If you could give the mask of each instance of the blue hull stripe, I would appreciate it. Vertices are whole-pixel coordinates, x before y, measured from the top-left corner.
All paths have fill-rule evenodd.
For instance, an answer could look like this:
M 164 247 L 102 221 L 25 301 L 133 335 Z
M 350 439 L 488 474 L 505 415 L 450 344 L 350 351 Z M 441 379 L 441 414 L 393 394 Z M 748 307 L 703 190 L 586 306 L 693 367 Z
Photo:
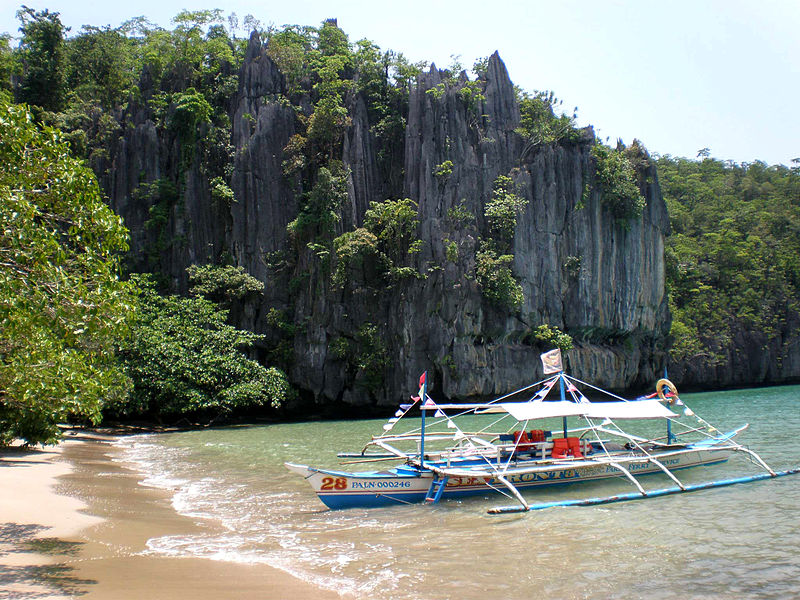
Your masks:
M 421 503 L 426 499 L 427 485 L 426 489 L 398 490 L 394 489 L 383 492 L 378 491 L 365 493 L 360 491 L 348 491 L 344 490 L 333 493 L 318 493 L 319 499 L 327 506 L 332 509 L 336 509 L 360 507 L 368 508 L 411 503 Z M 513 482 L 516 488 L 523 490 L 548 486 L 568 485 L 585 482 L 597 482 L 609 479 L 622 477 L 622 474 L 607 477 L 587 478 L 576 477 L 567 479 L 539 480 L 528 482 Z M 484 494 L 497 493 L 485 484 L 463 486 L 458 489 L 445 488 L 442 497 L 447 499 Z M 692 464 L 670 469 L 674 471 L 703 466 L 709 466 L 727 462 L 727 458 L 696 464 Z M 637 473 L 637 476 L 664 474 L 659 470 Z M 325 473 L 335 473 L 335 471 L 319 470 Z M 417 476 L 408 479 L 419 480 Z

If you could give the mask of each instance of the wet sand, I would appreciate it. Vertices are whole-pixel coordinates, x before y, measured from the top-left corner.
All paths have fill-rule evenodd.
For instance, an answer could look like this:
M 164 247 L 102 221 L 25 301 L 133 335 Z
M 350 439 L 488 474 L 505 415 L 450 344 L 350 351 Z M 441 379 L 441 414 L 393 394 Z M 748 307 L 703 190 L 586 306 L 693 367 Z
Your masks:
M 132 468 L 111 459 L 118 452 L 109 442 L 113 438 L 72 430 L 58 447 L 28 451 L 13 449 L 0 452 L 0 597 L 20 599 L 52 599 L 75 598 L 124 600 L 137 598 L 170 599 L 268 598 L 277 600 L 338 599 L 339 594 L 317 588 L 282 571 L 265 565 L 248 565 L 201 558 L 167 557 L 150 553 L 145 545 L 148 539 L 159 536 L 223 531 L 218 525 L 178 515 L 171 507 L 169 492 L 140 485 L 141 475 Z

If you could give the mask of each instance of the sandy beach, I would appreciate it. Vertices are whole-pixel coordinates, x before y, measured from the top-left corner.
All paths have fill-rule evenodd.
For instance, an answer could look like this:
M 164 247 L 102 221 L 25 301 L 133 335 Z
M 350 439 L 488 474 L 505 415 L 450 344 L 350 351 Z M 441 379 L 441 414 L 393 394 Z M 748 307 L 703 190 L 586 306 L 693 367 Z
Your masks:
M 341 597 L 333 592 L 319 589 L 280 570 L 264 565 L 248 565 L 201 558 L 166 557 L 148 552 L 146 542 L 153 537 L 219 530 L 218 525 L 181 516 L 172 509 L 168 492 L 140 485 L 141 477 L 131 466 L 112 460 L 117 451 L 112 444 L 113 437 L 71 429 L 57 447 L 29 450 L 14 447 L 0 452 L 0 597 L 19 600 L 76 598 L 121 600 L 139 598 L 170 599 L 268 598 L 277 600 L 336 599 Z

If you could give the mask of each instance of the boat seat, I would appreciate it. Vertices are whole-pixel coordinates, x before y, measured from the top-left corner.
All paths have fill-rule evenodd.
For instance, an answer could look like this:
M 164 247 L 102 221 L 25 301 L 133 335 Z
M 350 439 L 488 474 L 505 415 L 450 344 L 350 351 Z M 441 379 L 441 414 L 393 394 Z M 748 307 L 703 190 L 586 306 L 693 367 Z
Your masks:
M 580 446 L 580 439 L 576 437 L 570 437 L 566 438 L 553 438 L 553 448 L 550 456 L 555 459 L 561 459 L 569 457 L 579 458 L 583 458 Z
M 514 433 L 514 441 L 517 446 L 517 451 L 528 451 L 534 448 L 534 440 L 531 439 L 525 431 L 518 431 Z
M 583 455 L 581 451 L 581 442 L 579 438 L 575 437 L 568 437 L 567 440 L 570 454 L 576 458 L 583 458 Z
M 546 438 L 545 437 L 545 430 L 531 430 L 529 433 L 529 437 L 530 441 L 535 443 L 538 442 L 544 442 Z
M 553 438 L 553 447 L 551 453 L 551 457 L 555 459 L 560 459 L 568 457 L 569 447 L 568 442 L 566 438 Z

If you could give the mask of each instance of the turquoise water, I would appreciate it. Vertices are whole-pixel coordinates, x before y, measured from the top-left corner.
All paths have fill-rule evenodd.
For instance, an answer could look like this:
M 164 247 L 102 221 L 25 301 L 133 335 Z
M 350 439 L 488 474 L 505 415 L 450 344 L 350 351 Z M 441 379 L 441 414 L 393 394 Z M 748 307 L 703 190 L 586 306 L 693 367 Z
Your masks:
M 370 435 L 380 433 L 383 421 L 317 422 L 232 428 L 127 438 L 121 444 L 125 459 L 136 462 L 147 478 L 145 483 L 171 490 L 177 512 L 221 525 L 223 533 L 153 538 L 147 544 L 152 552 L 276 566 L 312 583 L 361 598 L 440 600 L 525 597 L 534 598 L 784 598 L 800 596 L 800 476 L 649 500 L 593 507 L 560 508 L 506 516 L 487 516 L 486 508 L 512 503 L 498 495 L 425 505 L 329 511 L 317 500 L 307 483 L 284 469 L 283 461 L 334 467 L 338 451 L 358 451 Z M 800 466 L 800 386 L 682 395 L 688 407 L 724 431 L 749 423 L 739 440 L 755 450 L 776 470 Z M 632 491 L 631 485 L 623 480 L 569 486 L 525 495 L 543 501 Z M 723 465 L 682 471 L 680 478 L 689 483 L 759 472 L 748 460 L 736 457 Z M 666 478 L 654 475 L 642 481 L 647 488 L 667 487 Z

